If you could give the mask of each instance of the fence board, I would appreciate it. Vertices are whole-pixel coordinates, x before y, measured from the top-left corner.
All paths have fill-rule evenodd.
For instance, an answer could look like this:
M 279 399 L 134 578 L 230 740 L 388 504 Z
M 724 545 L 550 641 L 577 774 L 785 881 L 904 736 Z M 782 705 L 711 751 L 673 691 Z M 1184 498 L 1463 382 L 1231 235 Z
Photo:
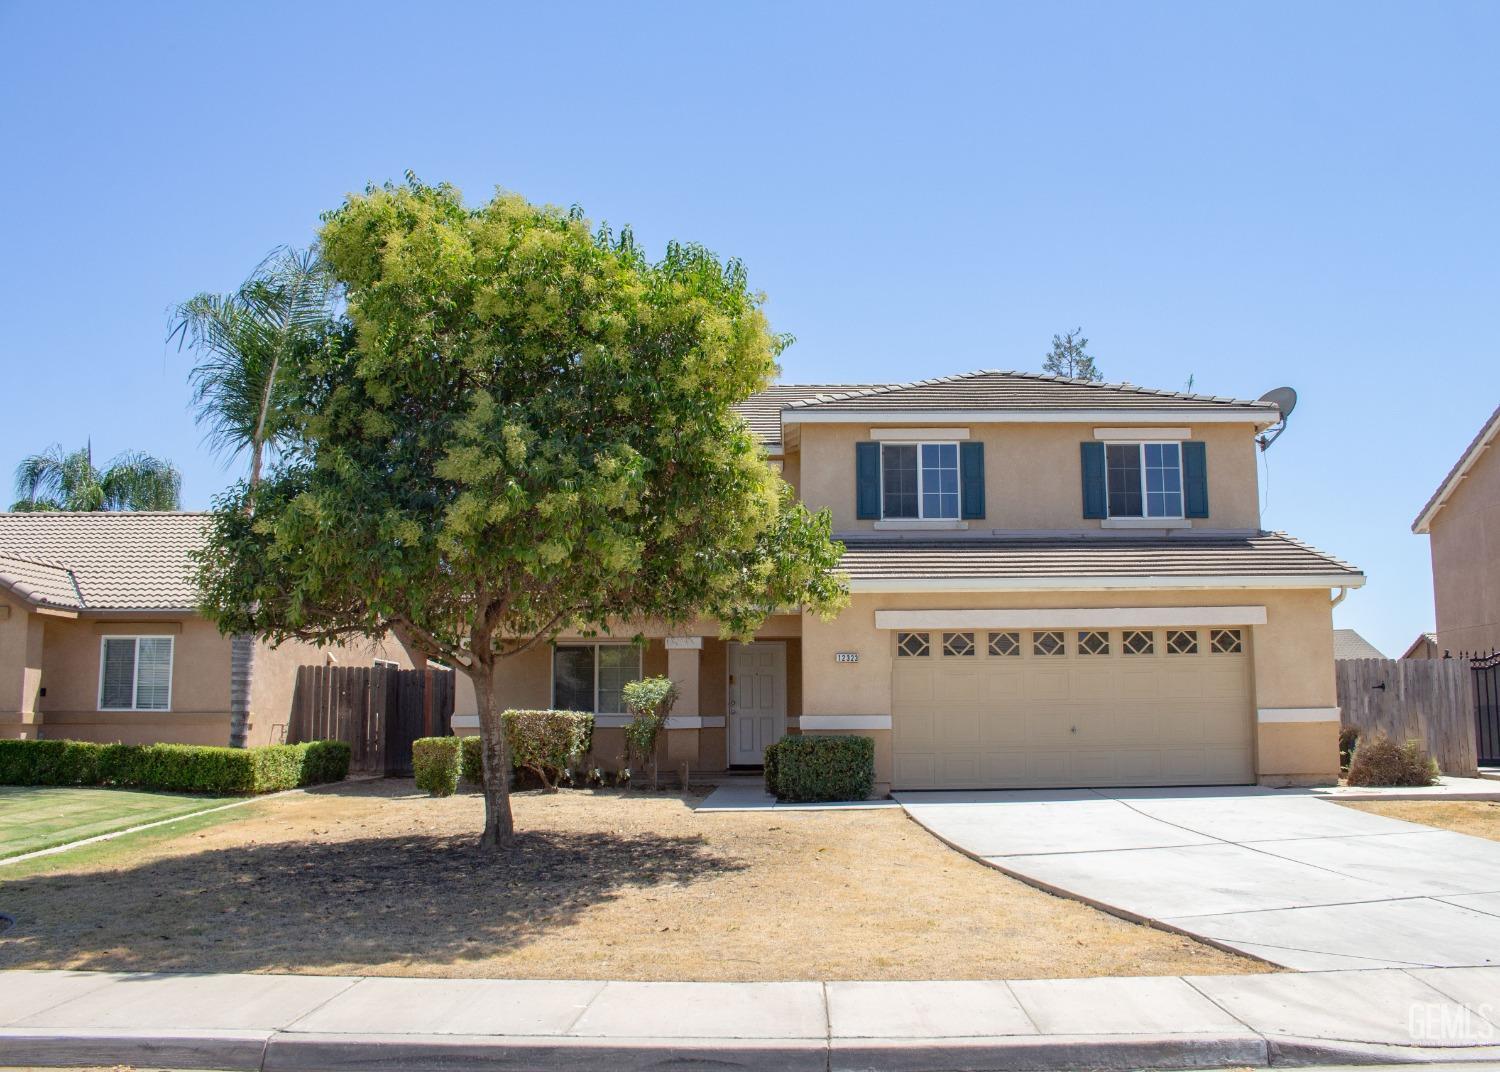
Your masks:
M 1394 741 L 1421 740 L 1446 774 L 1461 777 L 1477 776 L 1475 720 L 1470 667 L 1467 660 L 1403 660 L 1355 659 L 1334 662 L 1342 725 L 1357 728 L 1363 737 L 1382 730 Z
M 351 746 L 351 774 L 411 776 L 411 744 L 418 736 L 450 734 L 455 691 L 452 671 L 400 670 L 388 667 L 336 667 L 309 665 L 297 669 L 287 739 L 289 744 L 322 739 L 344 740 Z

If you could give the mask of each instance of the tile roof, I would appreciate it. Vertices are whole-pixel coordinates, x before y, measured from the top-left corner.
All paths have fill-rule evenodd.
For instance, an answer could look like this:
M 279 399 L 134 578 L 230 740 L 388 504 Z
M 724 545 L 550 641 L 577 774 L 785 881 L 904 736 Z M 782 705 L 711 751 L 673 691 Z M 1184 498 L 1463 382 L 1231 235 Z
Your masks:
M 1363 584 L 1364 576 L 1357 568 L 1281 533 L 1263 532 L 1248 536 L 1100 537 L 1075 536 L 926 538 L 922 539 L 843 537 L 846 548 L 841 565 L 853 580 L 950 579 L 962 578 L 1032 580 L 1048 578 L 1100 578 L 1170 579 L 1174 577 L 1337 577 L 1336 583 Z
M 1054 410 L 1059 409 L 1133 409 L 1198 410 L 1223 406 L 1277 412 L 1272 403 L 1153 389 L 1122 383 L 1101 383 L 1030 372 L 995 370 L 983 370 L 908 383 L 859 389 L 851 388 L 787 402 L 787 409 L 799 410 L 821 408 L 848 410 L 915 409 L 938 411 L 960 409 Z
M 171 512 L 37 512 L 33 513 L 0 513 L 0 585 L 39 605 L 74 610 L 187 610 L 197 605 L 189 553 L 202 545 L 208 514 Z
M 858 384 L 805 385 L 793 384 L 776 384 L 738 404 L 735 408 L 745 419 L 756 438 L 762 442 L 780 442 L 782 436 L 780 411 L 791 402 L 836 393 L 867 391 L 879 385 Z
M 1334 629 L 1334 659 L 1385 659 L 1388 657 L 1374 646 L 1354 629 Z

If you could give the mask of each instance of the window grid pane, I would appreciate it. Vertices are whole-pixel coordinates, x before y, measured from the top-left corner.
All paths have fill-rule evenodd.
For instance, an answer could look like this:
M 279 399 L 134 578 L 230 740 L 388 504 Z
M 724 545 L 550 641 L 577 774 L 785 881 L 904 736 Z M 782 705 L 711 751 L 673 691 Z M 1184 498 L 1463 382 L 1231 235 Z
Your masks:
M 169 637 L 142 637 L 137 640 L 137 674 L 135 694 L 135 708 L 142 710 L 168 710 L 169 703 L 173 640 Z
M 104 643 L 100 706 L 107 709 L 128 709 L 133 706 L 135 691 L 135 660 L 136 654 L 134 638 L 105 638 Z
M 1078 635 L 1078 650 L 1080 655 L 1090 656 L 1099 655 L 1110 655 L 1109 635 L 1107 631 L 1081 631 Z
M 553 705 L 554 709 L 590 712 L 595 712 L 594 699 L 594 657 L 595 649 L 591 646 L 559 646 L 554 650 Z
M 1149 443 L 1144 445 L 1144 468 L 1146 492 L 1145 500 L 1147 517 L 1182 517 L 1182 492 L 1180 454 L 1180 445 L 1176 443 Z
M 1020 634 L 1016 632 L 989 633 L 988 650 L 990 655 L 1000 657 L 1018 656 L 1020 652 Z
M 945 655 L 953 657 L 963 657 L 975 655 L 974 633 L 943 633 L 943 650 Z
M 883 516 L 887 518 L 915 518 L 919 517 L 918 500 L 917 448 L 912 444 L 887 444 L 882 446 Z
M 1148 631 L 1126 630 L 1122 636 L 1122 647 L 1126 655 L 1154 655 L 1154 634 Z
M 922 478 L 922 516 L 926 518 L 956 519 L 959 515 L 958 450 L 956 443 L 939 444 L 923 444 L 921 448 Z
M 1139 517 L 1143 515 L 1141 476 L 1141 452 L 1138 444 L 1110 444 L 1106 446 L 1107 470 L 1108 514 L 1112 517 Z
M 625 684 L 640 677 L 640 651 L 633 645 L 601 645 L 598 649 L 598 692 L 596 713 L 621 714 L 627 711 L 622 694 Z
M 1057 656 L 1065 654 L 1065 642 L 1063 633 L 1059 631 L 1041 631 L 1033 634 L 1033 651 L 1035 656 Z
M 1211 634 L 1211 651 L 1216 654 L 1239 654 L 1243 652 L 1243 647 L 1241 631 L 1237 629 L 1214 629 Z
M 1166 644 L 1168 654 L 1185 655 L 1198 654 L 1198 636 L 1196 631 L 1190 631 L 1168 630 Z
M 929 654 L 930 648 L 927 634 L 921 633 L 897 633 L 898 657 L 924 657 Z

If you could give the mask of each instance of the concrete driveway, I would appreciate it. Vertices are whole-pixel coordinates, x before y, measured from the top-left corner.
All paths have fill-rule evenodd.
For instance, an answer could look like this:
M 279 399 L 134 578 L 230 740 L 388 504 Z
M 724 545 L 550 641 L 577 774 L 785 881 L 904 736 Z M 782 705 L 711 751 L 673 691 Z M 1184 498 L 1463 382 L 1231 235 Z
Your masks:
M 1215 788 L 899 793 L 895 797 L 912 818 L 946 843 L 1027 882 L 1134 919 L 1152 922 L 1291 968 L 1302 970 L 1500 965 L 1500 843 L 1359 812 L 1291 791 L 1233 787 Z

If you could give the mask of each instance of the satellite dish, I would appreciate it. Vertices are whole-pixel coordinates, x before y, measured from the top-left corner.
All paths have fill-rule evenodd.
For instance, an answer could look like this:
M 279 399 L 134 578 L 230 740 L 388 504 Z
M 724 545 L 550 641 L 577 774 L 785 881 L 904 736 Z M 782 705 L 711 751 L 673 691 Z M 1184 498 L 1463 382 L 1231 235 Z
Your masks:
M 1262 395 L 1259 401 L 1272 403 L 1279 411 L 1280 421 L 1256 440 L 1263 452 L 1285 431 L 1287 420 L 1297 404 L 1297 393 L 1292 387 L 1285 386 L 1273 389 Z

